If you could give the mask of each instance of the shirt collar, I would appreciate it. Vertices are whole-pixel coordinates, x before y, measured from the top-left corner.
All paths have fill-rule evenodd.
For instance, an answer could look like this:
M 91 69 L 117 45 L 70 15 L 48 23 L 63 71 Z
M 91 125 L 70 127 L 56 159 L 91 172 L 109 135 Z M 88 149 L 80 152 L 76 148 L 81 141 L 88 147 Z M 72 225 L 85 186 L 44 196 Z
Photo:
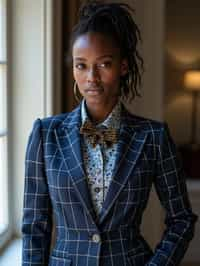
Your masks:
M 97 128 L 104 126 L 103 127 L 118 129 L 120 128 L 120 124 L 121 108 L 121 103 L 119 100 L 116 105 L 114 107 L 110 113 L 104 121 L 96 125 Z M 82 125 L 86 120 L 90 120 L 88 114 L 87 115 L 86 104 L 85 99 L 84 99 L 81 104 L 81 113 Z

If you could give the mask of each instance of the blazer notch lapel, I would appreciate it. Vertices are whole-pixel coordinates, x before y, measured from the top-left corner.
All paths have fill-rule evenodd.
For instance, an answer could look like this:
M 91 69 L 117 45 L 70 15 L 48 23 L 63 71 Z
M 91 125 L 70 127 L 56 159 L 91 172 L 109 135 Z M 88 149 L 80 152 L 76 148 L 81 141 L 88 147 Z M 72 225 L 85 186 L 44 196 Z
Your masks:
M 134 128 L 126 127 L 122 127 L 121 131 L 120 138 L 118 145 L 117 156 L 115 165 L 116 165 L 113 176 L 104 202 L 102 208 L 100 215 L 99 223 L 102 223 L 108 214 L 123 187 L 127 181 L 132 171 L 133 171 L 137 161 L 142 152 L 142 150 L 146 140 L 147 134 L 146 132 L 138 129 L 134 131 Z
M 85 172 L 83 163 L 83 159 L 81 151 L 81 142 L 78 125 L 75 125 L 72 127 L 63 126 L 54 130 L 58 147 L 62 155 L 65 165 L 73 184 L 78 196 L 84 207 L 86 211 L 91 217 L 94 224 L 96 219 L 95 213 L 90 195 Z

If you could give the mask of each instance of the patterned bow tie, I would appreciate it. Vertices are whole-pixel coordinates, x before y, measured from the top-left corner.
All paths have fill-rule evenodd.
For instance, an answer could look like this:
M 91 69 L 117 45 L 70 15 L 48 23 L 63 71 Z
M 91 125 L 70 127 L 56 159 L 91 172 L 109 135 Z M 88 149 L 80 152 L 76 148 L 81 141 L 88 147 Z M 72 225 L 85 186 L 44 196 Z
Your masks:
M 86 121 L 82 126 L 80 129 L 80 133 L 83 134 L 88 137 L 89 140 L 92 146 L 95 147 L 99 143 L 105 144 L 107 147 L 111 147 L 113 144 L 117 142 L 117 131 L 114 129 L 103 129 L 98 130 L 90 121 Z

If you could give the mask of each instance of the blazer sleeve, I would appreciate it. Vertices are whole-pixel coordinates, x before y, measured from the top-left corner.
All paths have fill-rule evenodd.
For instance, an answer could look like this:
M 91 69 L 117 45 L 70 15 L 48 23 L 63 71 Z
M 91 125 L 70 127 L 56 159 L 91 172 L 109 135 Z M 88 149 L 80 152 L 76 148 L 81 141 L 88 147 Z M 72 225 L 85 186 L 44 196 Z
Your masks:
M 23 215 L 22 228 L 23 244 L 22 251 L 22 266 L 43 265 L 48 265 L 49 252 L 50 248 L 51 238 L 52 225 L 51 204 L 49 196 L 47 183 L 45 171 L 45 167 L 43 149 L 43 145 L 41 131 L 41 120 L 37 119 L 34 123 L 32 131 L 29 137 L 28 142 L 25 159 L 25 174 L 24 197 Z
M 160 201 L 166 212 L 165 223 L 166 227 L 161 240 L 156 247 L 154 254 L 151 259 L 146 265 L 151 266 L 173 266 L 178 265 L 183 257 L 194 234 L 194 225 L 197 219 L 197 217 L 192 211 L 187 191 L 185 174 L 183 168 L 177 149 L 170 135 L 168 127 L 166 123 L 163 123 L 159 137 L 159 143 L 157 146 L 157 157 L 154 184 Z

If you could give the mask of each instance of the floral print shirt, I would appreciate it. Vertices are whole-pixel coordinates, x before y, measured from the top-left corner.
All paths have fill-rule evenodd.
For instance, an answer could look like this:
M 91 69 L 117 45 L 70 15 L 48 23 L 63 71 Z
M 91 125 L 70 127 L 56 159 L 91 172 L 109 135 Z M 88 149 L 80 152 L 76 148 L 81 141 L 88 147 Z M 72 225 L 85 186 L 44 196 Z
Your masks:
M 95 148 L 91 145 L 87 137 L 83 136 L 83 142 L 82 148 L 83 154 L 83 158 L 89 186 L 91 193 L 93 204 L 98 216 L 100 214 L 101 208 L 106 196 L 110 182 L 112 178 L 113 172 L 115 166 L 115 162 L 117 150 L 117 143 L 113 145 L 109 148 L 102 144 L 97 144 Z M 96 128 L 106 127 L 113 128 L 119 131 L 120 127 L 121 104 L 119 101 L 115 106 L 112 111 L 108 116 L 103 122 L 96 125 Z M 85 100 L 82 101 L 81 111 L 82 125 L 86 119 L 89 119 L 86 108 L 85 104 Z

